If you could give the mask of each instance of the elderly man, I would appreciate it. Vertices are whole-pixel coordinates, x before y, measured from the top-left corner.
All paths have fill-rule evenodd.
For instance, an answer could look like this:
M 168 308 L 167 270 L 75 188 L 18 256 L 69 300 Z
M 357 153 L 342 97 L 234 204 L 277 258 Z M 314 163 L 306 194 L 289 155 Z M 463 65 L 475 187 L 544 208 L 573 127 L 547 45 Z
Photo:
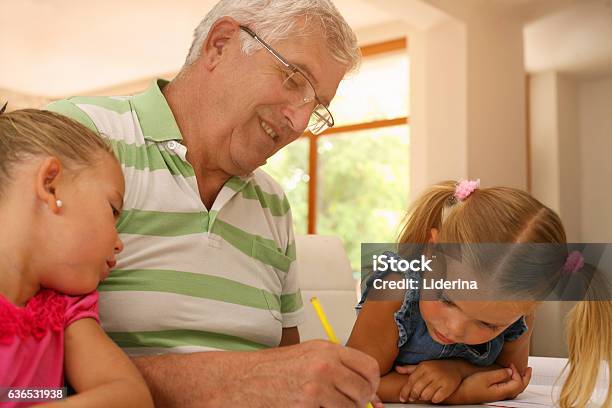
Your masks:
M 117 227 L 126 246 L 111 277 L 101 285 L 100 316 L 109 335 L 130 355 L 147 380 L 158 406 L 362 406 L 373 396 L 378 384 L 378 367 L 375 360 L 355 350 L 320 341 L 300 343 L 297 326 L 302 318 L 302 303 L 295 270 L 295 246 L 289 204 L 278 184 L 258 168 L 275 152 L 298 138 L 306 128 L 316 133 L 334 124 L 328 107 L 343 76 L 358 63 L 359 55 L 354 34 L 329 0 L 221 0 L 198 26 L 185 66 L 172 82 L 156 81 L 145 91 L 132 97 L 78 97 L 52 103 L 49 109 L 71 116 L 110 140 L 123 167 L 126 184 L 124 210 Z

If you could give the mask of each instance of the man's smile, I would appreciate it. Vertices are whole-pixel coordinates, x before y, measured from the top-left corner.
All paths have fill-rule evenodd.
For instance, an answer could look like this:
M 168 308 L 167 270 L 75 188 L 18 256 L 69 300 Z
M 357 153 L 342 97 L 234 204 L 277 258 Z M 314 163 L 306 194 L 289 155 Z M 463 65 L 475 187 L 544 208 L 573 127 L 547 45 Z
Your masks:
M 263 120 L 260 120 L 260 124 L 262 128 L 265 132 L 268 135 L 276 142 L 279 136 L 278 135 L 268 123 Z

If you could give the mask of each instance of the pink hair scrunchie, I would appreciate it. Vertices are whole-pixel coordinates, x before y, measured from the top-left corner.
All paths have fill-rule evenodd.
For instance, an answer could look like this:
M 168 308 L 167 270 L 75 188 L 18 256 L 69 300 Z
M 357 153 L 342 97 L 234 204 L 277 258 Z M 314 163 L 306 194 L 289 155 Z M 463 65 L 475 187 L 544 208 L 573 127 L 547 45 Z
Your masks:
M 584 258 L 579 251 L 572 251 L 567 257 L 563 267 L 563 272 L 567 274 L 571 274 L 575 273 L 581 269 L 584 265 Z
M 459 201 L 463 201 L 477 189 L 480 187 L 480 179 L 475 180 L 461 180 L 457 185 L 455 190 L 454 197 Z

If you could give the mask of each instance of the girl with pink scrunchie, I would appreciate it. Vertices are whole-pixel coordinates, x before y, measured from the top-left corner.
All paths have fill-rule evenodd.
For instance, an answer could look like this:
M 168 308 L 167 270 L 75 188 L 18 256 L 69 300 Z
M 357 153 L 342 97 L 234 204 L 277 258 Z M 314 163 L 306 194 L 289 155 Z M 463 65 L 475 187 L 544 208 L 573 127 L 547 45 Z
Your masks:
M 552 247 L 564 249 L 553 253 L 554 263 L 545 264 L 534 273 L 533 268 L 522 267 L 520 256 L 511 267 L 501 263 L 486 271 L 493 296 L 482 300 L 453 297 L 452 291 L 441 290 L 437 298 L 424 297 L 421 288 L 406 288 L 402 299 L 373 297 L 375 280 L 392 280 L 388 271 L 376 272 L 368 278 L 359 306 L 359 314 L 347 345 L 372 355 L 379 362 L 381 379 L 377 394 L 382 402 L 466 404 L 482 403 L 514 398 L 527 388 L 531 375 L 531 368 L 527 367 L 535 310 L 542 298 L 529 293 L 531 287 L 548 287 L 564 275 L 578 273 L 584 262 L 579 252 L 567 253 L 565 232 L 561 221 L 556 213 L 525 192 L 514 188 L 500 187 L 481 188 L 479 180 L 444 181 L 428 189 L 414 203 L 409 212 L 399 240 L 400 244 L 417 244 L 426 248 L 431 244 L 475 244 L 484 243 L 511 244 L 550 243 Z M 518 288 L 516 298 L 509 299 L 500 294 L 509 287 Z M 412 271 L 401 278 L 422 278 Z M 478 259 L 469 268 L 477 269 Z
M 9 407 L 45 403 L 67 407 L 152 407 L 153 403 L 145 382 L 136 368 L 99 326 L 97 283 L 106 278 L 115 264 L 115 255 L 124 248 L 115 228 L 123 203 L 124 183 L 121 169 L 109 146 L 96 134 L 79 123 L 51 112 L 28 109 L 3 114 L 0 109 L 0 216 L 3 236 L 0 245 L 0 406 Z M 64 381 L 65 377 L 78 394 L 65 399 Z

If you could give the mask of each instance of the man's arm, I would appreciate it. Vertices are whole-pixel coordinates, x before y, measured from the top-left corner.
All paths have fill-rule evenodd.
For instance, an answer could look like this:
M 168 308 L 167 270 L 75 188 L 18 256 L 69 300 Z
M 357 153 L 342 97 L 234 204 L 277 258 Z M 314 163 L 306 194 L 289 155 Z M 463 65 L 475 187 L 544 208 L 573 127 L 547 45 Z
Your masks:
M 133 362 L 139 368 L 151 391 L 157 407 L 168 407 L 235 406 L 244 405 L 247 400 L 252 407 L 321 406 L 348 407 L 363 406 L 372 399 L 378 386 L 379 368 L 374 359 L 356 350 L 322 341 L 311 341 L 296 345 L 251 352 L 204 352 L 188 354 L 171 354 L 133 358 Z

